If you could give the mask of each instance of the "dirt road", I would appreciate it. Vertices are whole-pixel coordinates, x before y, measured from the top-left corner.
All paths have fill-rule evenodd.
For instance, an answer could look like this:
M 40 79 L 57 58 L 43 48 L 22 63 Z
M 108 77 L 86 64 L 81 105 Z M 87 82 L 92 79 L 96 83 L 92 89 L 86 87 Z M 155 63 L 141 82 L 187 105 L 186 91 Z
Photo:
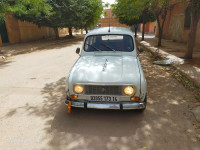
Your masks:
M 3 150 L 13 149 L 26 150 L 30 149 L 47 150 L 63 149 L 68 150 L 145 150 L 200 150 L 200 140 L 197 138 L 199 130 L 193 125 L 194 117 L 190 112 L 188 106 L 193 101 L 195 101 L 193 94 L 185 88 L 162 69 L 162 67 L 153 65 L 148 53 L 144 52 L 140 56 L 144 72 L 148 82 L 148 103 L 147 108 L 143 114 L 136 111 L 116 111 L 94 110 L 72 109 L 72 114 L 67 116 L 67 110 L 64 104 L 65 94 L 65 77 L 71 67 L 79 56 L 75 54 L 75 50 L 78 46 L 81 47 L 82 41 L 58 44 L 37 52 L 15 56 L 5 63 L 0 62 L 0 149 Z

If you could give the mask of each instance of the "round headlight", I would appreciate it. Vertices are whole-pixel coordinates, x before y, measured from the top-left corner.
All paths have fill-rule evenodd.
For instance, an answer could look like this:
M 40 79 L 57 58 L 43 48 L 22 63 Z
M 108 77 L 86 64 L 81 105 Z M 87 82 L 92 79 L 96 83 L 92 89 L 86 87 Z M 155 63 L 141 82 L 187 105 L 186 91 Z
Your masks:
M 74 91 L 79 94 L 83 92 L 84 89 L 83 86 L 79 85 L 75 85 L 74 87 Z
M 124 88 L 124 93 L 127 95 L 131 95 L 135 93 L 135 89 L 131 86 L 128 86 Z

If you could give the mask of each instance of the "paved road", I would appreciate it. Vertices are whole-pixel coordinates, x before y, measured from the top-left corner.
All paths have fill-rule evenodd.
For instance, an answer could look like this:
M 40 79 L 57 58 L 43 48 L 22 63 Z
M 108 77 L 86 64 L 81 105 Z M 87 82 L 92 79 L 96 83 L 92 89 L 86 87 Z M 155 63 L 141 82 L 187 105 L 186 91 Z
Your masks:
M 41 51 L 16 56 L 6 63 L 0 63 L 0 150 L 14 149 L 25 150 L 31 149 L 46 150 L 62 149 L 69 150 L 107 150 L 145 150 L 143 149 L 152 150 L 200 150 L 199 140 L 196 137 L 197 129 L 195 129 L 192 120 L 193 117 L 188 110 L 189 101 L 195 101 L 192 93 L 187 90 L 160 67 L 152 64 L 148 53 L 141 54 L 142 63 L 148 82 L 148 105 L 146 110 L 143 114 L 136 111 L 127 111 L 123 112 L 119 111 L 88 110 L 78 109 L 72 109 L 72 114 L 68 115 L 64 104 L 65 94 L 65 76 L 78 57 L 74 50 L 79 46 L 80 47 L 82 42 L 74 42 L 58 44 L 47 48 Z

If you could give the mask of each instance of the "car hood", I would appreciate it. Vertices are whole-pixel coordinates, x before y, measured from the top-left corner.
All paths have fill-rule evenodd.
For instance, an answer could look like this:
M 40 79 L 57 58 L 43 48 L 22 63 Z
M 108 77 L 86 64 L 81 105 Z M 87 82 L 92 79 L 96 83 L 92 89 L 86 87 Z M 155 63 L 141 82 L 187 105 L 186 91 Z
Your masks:
M 83 83 L 88 84 L 92 83 L 96 84 L 97 83 L 102 84 L 104 83 L 109 84 L 109 83 L 114 85 L 117 84 L 119 85 L 124 84 L 132 84 L 136 85 L 136 86 L 140 84 L 140 74 L 138 66 L 137 60 L 135 57 L 131 56 L 83 56 L 79 58 L 79 59 L 75 64 L 71 71 L 70 76 L 72 83 L 76 84 L 79 83 Z

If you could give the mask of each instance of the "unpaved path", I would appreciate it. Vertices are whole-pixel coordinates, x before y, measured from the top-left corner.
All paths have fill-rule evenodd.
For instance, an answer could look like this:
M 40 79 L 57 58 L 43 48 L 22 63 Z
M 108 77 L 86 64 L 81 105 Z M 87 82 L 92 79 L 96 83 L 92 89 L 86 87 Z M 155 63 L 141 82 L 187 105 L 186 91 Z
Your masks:
M 45 51 L 36 52 L 15 56 L 8 62 L 0 65 L 0 150 L 14 149 L 25 150 L 31 149 L 46 150 L 64 149 L 67 150 L 124 150 L 194 150 L 200 150 L 199 140 L 196 138 L 198 131 L 193 124 L 193 116 L 188 109 L 189 101 L 195 101 L 192 93 L 186 89 L 159 66 L 153 65 L 148 53 L 144 52 L 140 56 L 144 72 L 148 82 L 148 103 L 147 108 L 143 114 L 136 111 L 114 111 L 94 110 L 72 109 L 72 114 L 68 115 L 64 104 L 65 94 L 65 76 L 78 57 L 75 53 L 76 47 L 81 46 L 82 42 L 74 42 L 66 44 L 64 43 L 49 48 Z

